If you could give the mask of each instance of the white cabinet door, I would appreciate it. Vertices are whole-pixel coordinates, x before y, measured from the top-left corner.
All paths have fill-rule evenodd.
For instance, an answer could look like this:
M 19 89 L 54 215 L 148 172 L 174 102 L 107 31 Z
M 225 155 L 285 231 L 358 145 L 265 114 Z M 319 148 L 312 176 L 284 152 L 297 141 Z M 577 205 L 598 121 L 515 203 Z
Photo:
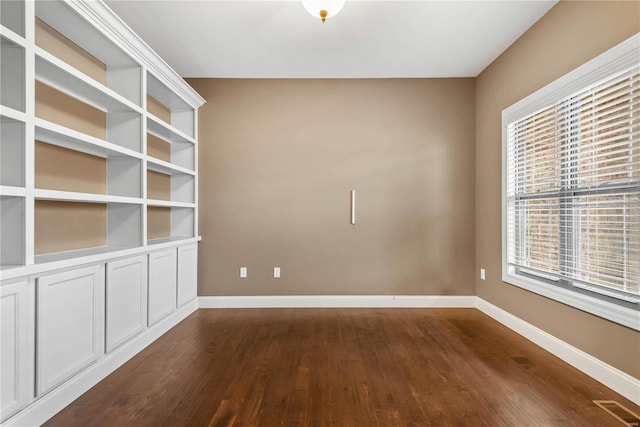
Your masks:
M 196 298 L 197 294 L 197 244 L 189 245 L 178 247 L 178 271 L 177 294 L 177 306 L 180 307 Z
M 6 419 L 27 404 L 29 400 L 29 378 L 33 378 L 28 371 L 33 369 L 33 358 L 29 356 L 29 349 L 34 347 L 29 345 L 29 338 L 33 336 L 28 329 L 34 325 L 29 321 L 29 307 L 28 282 L 25 278 L 18 281 L 0 285 L 0 319 L 1 323 L 0 360 L 1 369 L 0 374 L 1 385 L 0 396 L 1 403 L 0 410 L 1 421 Z
M 37 278 L 37 395 L 42 395 L 97 360 L 104 353 L 104 265 L 97 265 Z
M 173 312 L 176 306 L 176 248 L 157 252 L 149 254 L 149 277 L 148 300 L 148 322 L 149 326 L 153 325 Z
M 145 329 L 147 320 L 147 257 L 144 255 L 107 263 L 106 272 L 106 351 L 109 352 Z

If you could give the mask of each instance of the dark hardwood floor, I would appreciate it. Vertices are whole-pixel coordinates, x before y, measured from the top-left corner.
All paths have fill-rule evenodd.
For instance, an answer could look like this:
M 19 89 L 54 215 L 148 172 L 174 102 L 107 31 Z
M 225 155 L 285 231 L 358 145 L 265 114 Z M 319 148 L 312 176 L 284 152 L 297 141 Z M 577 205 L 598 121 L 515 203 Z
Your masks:
M 48 422 L 47 426 L 440 426 L 622 426 L 620 422 L 594 404 L 591 400 L 615 400 L 639 414 L 637 406 L 474 309 L 228 309 L 224 310 L 199 310 L 82 396 Z

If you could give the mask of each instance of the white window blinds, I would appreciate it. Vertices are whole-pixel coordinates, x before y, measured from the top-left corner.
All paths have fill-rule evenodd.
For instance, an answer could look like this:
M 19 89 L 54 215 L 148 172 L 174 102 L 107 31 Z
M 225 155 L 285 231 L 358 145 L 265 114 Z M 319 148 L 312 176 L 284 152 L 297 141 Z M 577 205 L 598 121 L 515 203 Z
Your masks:
M 506 254 L 509 267 L 542 280 L 584 289 L 630 301 L 637 301 L 640 294 L 640 66 L 635 65 L 579 90 L 536 112 L 506 123 Z

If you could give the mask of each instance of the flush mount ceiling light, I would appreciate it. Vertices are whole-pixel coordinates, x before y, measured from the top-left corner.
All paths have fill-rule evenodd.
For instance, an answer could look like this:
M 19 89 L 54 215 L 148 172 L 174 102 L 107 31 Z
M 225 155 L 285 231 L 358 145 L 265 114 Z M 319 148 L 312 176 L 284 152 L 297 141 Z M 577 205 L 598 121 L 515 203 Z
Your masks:
M 301 0 L 306 10 L 313 16 L 321 19 L 323 23 L 329 18 L 334 16 L 341 10 L 345 3 L 345 0 Z

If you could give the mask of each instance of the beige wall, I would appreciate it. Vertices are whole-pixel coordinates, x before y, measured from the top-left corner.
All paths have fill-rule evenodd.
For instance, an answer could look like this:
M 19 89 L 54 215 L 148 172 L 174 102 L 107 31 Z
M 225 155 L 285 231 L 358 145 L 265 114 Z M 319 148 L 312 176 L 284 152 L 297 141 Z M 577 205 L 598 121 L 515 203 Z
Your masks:
M 106 228 L 107 220 L 107 208 L 105 204 L 41 200 L 35 200 L 34 216 L 35 238 L 34 244 L 36 255 L 78 249 L 105 246 L 107 242 Z
M 35 188 L 88 193 L 107 194 L 107 159 L 64 148 L 35 140 L 35 163 L 34 174 Z
M 640 30 L 640 2 L 560 2 L 481 74 L 476 82 L 476 267 L 487 269 L 487 281 L 476 280 L 477 294 L 484 299 L 539 327 L 555 336 L 640 379 L 640 333 L 504 283 L 501 276 L 501 111 L 512 104 L 624 40 Z
M 386 294 L 465 295 L 474 294 L 474 79 L 332 80 L 237 80 L 189 79 L 189 83 L 209 102 L 199 111 L 200 229 L 199 295 Z M 357 225 L 350 223 L 350 189 L 357 189 Z M 239 266 L 249 267 L 249 278 L 239 279 Z M 274 265 L 282 268 L 281 279 L 271 278 Z
M 87 104 L 40 81 L 35 80 L 35 113 L 36 117 L 70 128 L 94 137 L 105 140 L 107 135 L 106 128 L 107 116 L 105 112 Z M 64 104 L 64 109 L 59 108 Z
M 153 239 L 170 237 L 171 233 L 171 208 L 167 207 L 149 206 L 147 208 L 147 239 Z

